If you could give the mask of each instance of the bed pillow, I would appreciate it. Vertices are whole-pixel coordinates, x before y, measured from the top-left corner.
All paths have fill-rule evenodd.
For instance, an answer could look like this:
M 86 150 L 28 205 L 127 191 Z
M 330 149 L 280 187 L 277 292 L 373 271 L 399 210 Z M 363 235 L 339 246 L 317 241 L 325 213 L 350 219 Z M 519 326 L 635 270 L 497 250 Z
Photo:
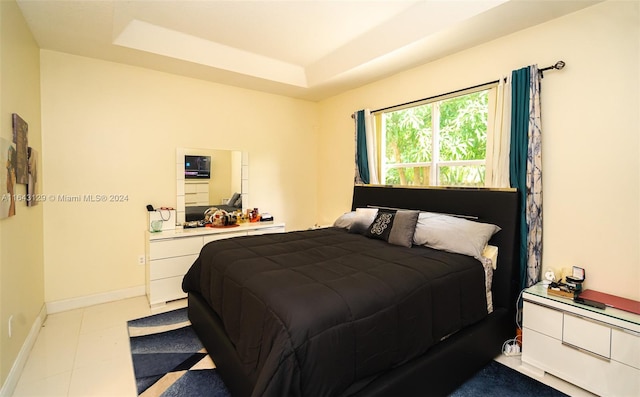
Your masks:
M 481 260 L 482 253 L 491 237 L 501 229 L 497 225 L 471 221 L 456 217 L 445 215 L 426 212 L 419 215 L 413 238 L 413 242 L 417 245 L 424 245 L 432 248 L 471 256 Z
M 237 199 L 233 204 L 234 207 L 241 209 L 242 207 L 242 195 L 239 195 Z
M 356 213 L 353 221 L 348 228 L 349 233 L 354 233 L 363 234 L 367 230 L 374 220 L 379 209 L 373 208 L 356 208 Z
M 234 206 L 235 206 L 235 202 L 237 201 L 240 196 L 240 194 L 236 192 L 232 195 L 232 197 L 227 201 L 227 205 Z
M 412 247 L 414 233 L 419 213 L 418 211 L 401 210 L 393 211 L 379 210 L 374 220 L 365 233 L 366 237 L 384 240 L 392 244 L 407 247 Z
M 356 217 L 356 211 L 351 211 L 343 214 L 336 219 L 333 225 L 333 227 L 345 229 L 347 229 L 351 226 L 354 221 Z

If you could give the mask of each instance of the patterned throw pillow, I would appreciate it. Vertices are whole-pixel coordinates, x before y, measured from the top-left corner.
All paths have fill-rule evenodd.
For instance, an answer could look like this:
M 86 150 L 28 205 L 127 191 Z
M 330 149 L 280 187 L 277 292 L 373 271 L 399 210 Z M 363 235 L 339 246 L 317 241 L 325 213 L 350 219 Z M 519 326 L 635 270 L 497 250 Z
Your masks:
M 419 211 L 400 210 L 396 211 L 379 210 L 373 222 L 364 234 L 370 238 L 380 239 L 388 242 L 392 244 L 411 248 L 416 224 L 418 219 Z
M 388 241 L 391 231 L 396 213 L 395 212 L 379 210 L 374 220 L 369 227 L 365 233 L 366 236 L 370 238 L 379 239 L 386 241 Z

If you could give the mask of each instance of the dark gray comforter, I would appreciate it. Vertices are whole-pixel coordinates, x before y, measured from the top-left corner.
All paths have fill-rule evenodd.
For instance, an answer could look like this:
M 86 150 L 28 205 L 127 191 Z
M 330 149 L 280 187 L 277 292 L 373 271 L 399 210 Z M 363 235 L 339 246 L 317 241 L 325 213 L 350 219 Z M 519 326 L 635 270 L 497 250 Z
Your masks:
M 487 313 L 483 267 L 475 258 L 420 247 L 404 248 L 338 229 L 330 228 L 316 230 L 235 238 L 208 243 L 183 280 L 184 291 L 199 293 L 220 317 L 250 379 L 255 382 L 253 396 L 295 396 L 340 395 L 356 384 L 422 354 L 441 339 L 461 328 L 481 320 Z

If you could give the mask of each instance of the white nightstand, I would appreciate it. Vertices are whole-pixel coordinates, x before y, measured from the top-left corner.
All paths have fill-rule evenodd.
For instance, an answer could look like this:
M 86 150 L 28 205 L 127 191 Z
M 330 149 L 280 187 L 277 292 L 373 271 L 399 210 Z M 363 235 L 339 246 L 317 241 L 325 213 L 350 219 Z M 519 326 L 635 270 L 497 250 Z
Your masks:
M 551 374 L 599 395 L 608 396 L 640 396 L 640 316 L 632 313 L 612 308 L 600 309 L 575 303 L 571 299 L 548 295 L 546 286 L 538 284 L 524 290 L 522 363 L 526 365 Z

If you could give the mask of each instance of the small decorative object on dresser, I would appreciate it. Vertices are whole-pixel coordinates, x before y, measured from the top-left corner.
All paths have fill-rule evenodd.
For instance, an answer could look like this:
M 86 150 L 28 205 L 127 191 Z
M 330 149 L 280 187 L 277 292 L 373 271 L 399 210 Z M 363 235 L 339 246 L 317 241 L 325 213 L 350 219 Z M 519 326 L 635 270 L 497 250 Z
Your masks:
M 549 294 L 546 286 L 540 283 L 523 291 L 523 334 L 522 363 L 531 369 L 542 373 L 547 372 L 599 395 L 614 396 L 640 396 L 640 315 L 610 307 L 606 309 L 581 304 L 570 299 Z

